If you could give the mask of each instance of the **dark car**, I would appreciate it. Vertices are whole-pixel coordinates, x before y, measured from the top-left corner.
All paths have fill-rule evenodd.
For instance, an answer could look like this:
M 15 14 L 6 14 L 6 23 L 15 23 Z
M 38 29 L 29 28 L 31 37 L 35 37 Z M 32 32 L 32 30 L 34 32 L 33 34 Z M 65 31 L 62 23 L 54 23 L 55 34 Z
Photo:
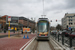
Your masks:
M 75 38 L 75 32 L 71 32 L 73 33 L 69 34 L 70 37 Z
M 65 36 L 67 36 L 68 38 L 69 34 L 71 34 L 71 31 L 66 31 Z
M 71 35 L 71 31 L 69 30 L 64 30 L 62 33 L 64 32 L 64 34 L 67 38 L 69 35 L 70 33 Z

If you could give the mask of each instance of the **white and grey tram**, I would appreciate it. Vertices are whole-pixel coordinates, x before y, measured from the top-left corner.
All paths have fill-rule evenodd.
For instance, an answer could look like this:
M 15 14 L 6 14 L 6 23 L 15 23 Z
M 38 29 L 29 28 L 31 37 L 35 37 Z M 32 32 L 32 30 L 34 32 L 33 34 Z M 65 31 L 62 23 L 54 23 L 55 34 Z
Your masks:
M 49 23 L 48 18 L 39 18 L 38 22 L 37 23 L 37 40 L 42 39 L 40 40 L 46 39 L 44 40 L 49 40 L 50 32 L 50 28 L 49 30 L 50 26 Z

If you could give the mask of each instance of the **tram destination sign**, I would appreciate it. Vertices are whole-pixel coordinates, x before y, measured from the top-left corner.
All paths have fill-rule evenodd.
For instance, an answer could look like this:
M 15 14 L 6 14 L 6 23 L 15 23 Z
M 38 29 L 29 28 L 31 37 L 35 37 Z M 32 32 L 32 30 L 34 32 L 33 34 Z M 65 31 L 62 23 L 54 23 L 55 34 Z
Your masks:
M 19 17 L 15 17 L 11 16 L 11 19 L 10 24 L 13 25 L 18 25 L 18 23 Z M 6 24 L 9 24 L 8 17 L 7 15 L 6 20 Z
M 42 22 L 48 22 L 46 21 L 39 21 Z

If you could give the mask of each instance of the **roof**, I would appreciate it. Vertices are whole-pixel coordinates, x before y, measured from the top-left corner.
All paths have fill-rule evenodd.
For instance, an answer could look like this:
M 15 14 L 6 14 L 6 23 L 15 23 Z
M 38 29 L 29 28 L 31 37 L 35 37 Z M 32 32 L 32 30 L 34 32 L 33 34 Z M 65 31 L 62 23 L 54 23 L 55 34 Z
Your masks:
M 30 20 L 27 18 L 23 17 L 19 17 L 19 20 L 29 20 L 29 22 L 36 23 L 34 21 Z
M 30 20 L 24 17 L 19 17 L 19 20 Z
M 64 15 L 68 17 L 69 16 L 75 16 L 75 13 L 67 13 Z
M 40 20 L 44 20 L 49 21 L 48 18 L 39 18 L 38 23 Z

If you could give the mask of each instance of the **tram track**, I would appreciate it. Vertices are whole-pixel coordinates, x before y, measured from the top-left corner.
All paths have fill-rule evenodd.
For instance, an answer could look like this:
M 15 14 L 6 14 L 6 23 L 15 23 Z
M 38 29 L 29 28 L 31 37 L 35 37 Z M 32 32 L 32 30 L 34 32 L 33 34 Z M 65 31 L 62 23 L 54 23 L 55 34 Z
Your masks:
M 34 49 L 35 50 L 54 50 L 53 46 L 51 45 L 50 41 L 44 41 L 46 40 L 42 41 L 38 41 L 37 40 L 36 45 Z

